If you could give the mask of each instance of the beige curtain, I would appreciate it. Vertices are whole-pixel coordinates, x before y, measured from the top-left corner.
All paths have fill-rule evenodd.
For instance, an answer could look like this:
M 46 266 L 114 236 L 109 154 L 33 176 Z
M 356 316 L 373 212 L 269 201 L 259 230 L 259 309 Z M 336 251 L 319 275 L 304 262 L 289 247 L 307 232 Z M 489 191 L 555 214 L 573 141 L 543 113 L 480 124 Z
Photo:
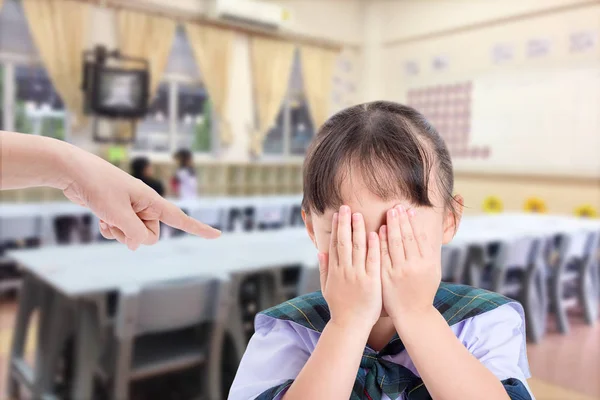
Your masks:
M 150 77 L 150 97 L 153 97 L 157 90 L 167 63 L 174 38 L 176 28 L 176 24 L 175 20 L 127 10 L 120 10 L 117 17 L 118 35 L 118 46 L 122 54 L 129 56 L 147 59 L 149 63 Z
M 89 24 L 89 4 L 79 1 L 57 0 L 23 0 L 23 5 L 29 28 L 43 63 L 54 86 L 68 109 L 75 117 L 73 121 L 78 127 L 84 123 L 83 110 L 84 95 L 81 89 L 82 77 L 82 53 L 87 43 L 87 31 Z
M 339 52 L 337 51 L 311 46 L 301 46 L 301 61 L 305 94 L 316 130 L 324 123 L 329 116 L 333 86 L 333 73 Z
M 188 39 L 192 49 L 211 102 L 219 119 L 219 127 L 221 143 L 227 145 L 231 143 L 232 137 L 227 111 L 230 76 L 230 66 L 232 58 L 232 50 L 234 38 L 234 32 L 230 30 L 189 23 L 185 25 Z
M 252 75 L 254 87 L 254 97 L 258 126 L 251 139 L 251 151 L 256 155 L 261 155 L 263 147 L 263 142 L 270 128 L 275 121 L 287 91 L 294 56 L 295 46 L 291 43 L 279 40 L 261 37 L 251 37 L 251 46 Z

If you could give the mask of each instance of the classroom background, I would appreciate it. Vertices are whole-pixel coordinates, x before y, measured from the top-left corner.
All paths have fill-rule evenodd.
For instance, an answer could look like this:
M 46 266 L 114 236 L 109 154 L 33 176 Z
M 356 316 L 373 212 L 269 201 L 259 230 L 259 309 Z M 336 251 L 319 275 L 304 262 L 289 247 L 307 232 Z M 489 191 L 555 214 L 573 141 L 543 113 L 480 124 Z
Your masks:
M 300 214 L 303 156 L 316 130 L 331 114 L 353 104 L 381 99 L 410 104 L 429 118 L 447 142 L 455 168 L 455 191 L 465 198 L 465 216 L 455 240 L 443 249 L 443 279 L 492 289 L 517 299 L 525 306 L 532 391 L 539 400 L 600 400 L 600 219 L 600 2 L 596 0 L 421 0 L 0 0 L 0 130 L 55 137 L 97 154 L 155 187 L 189 214 L 224 231 L 219 241 L 209 242 L 166 228 L 158 245 L 131 253 L 120 244 L 106 243 L 98 233 L 97 220 L 88 211 L 67 202 L 61 191 L 44 188 L 0 191 L 0 398 L 107 399 L 225 399 L 257 312 L 302 293 L 318 290 L 316 253 L 304 230 Z M 98 56 L 98 45 L 114 56 L 108 65 L 120 71 L 142 67 L 147 75 L 148 106 L 143 115 L 119 120 L 90 110 L 90 94 L 83 90 L 85 62 Z M 131 95 L 130 80 L 118 78 L 105 84 L 115 97 Z

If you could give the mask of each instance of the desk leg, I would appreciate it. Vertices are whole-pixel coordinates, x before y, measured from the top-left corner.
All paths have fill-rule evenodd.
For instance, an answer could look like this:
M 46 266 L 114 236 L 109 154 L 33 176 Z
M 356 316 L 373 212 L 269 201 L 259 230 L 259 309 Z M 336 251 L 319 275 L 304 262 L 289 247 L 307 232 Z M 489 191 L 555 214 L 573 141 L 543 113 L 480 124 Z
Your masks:
M 33 399 L 41 398 L 53 392 L 53 387 L 57 369 L 63 346 L 69 330 L 70 318 L 67 299 L 52 290 L 45 290 L 44 296 L 44 300 L 41 305 L 40 325 L 38 335 L 38 347 L 36 352 L 35 379 L 33 391 Z
M 25 344 L 31 316 L 38 303 L 42 288 L 31 276 L 27 275 L 23 278 L 23 284 L 19 296 L 19 304 L 13 333 L 10 357 L 8 368 L 9 369 L 7 390 L 8 398 L 19 398 L 19 386 L 18 382 L 13 376 L 12 371 L 14 364 L 24 358 L 25 348 Z
M 220 282 L 218 286 L 217 303 L 215 319 L 213 329 L 211 333 L 209 349 L 207 397 L 210 400 L 221 400 L 224 396 L 222 391 L 223 349 L 225 330 L 225 325 L 227 321 L 227 317 L 230 307 L 231 299 L 230 284 L 227 282 Z
M 522 302 L 525 310 L 527 333 L 528 339 L 534 343 L 538 343 L 544 335 L 546 331 L 546 324 L 548 308 L 546 281 L 545 270 L 546 266 L 537 262 L 537 260 L 528 268 L 523 284 L 523 298 Z
M 93 302 L 82 301 L 79 305 L 79 317 L 77 321 L 76 346 L 75 355 L 75 373 L 72 390 L 71 398 L 76 399 L 92 399 L 93 391 L 94 372 L 98 361 L 100 350 L 100 327 L 98 323 L 98 318 L 96 306 Z
M 595 325 L 598 315 L 599 292 L 596 284 L 597 274 L 595 270 L 597 267 L 593 258 L 594 254 L 592 253 L 582 263 L 580 271 L 579 283 L 580 295 L 580 303 L 584 311 L 585 322 L 589 325 Z

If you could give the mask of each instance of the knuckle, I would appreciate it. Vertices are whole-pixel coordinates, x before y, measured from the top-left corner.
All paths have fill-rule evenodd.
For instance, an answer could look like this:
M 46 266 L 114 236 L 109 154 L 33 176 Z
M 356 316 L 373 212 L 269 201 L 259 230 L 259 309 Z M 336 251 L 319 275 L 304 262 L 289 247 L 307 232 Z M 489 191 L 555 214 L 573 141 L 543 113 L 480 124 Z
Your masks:
M 354 242 L 353 243 L 353 249 L 356 251 L 358 251 L 362 249 L 362 245 L 360 243 Z
M 427 236 L 426 233 L 421 233 L 418 235 L 418 239 L 421 241 L 423 241 L 427 240 Z
M 407 242 L 411 242 L 414 241 L 414 236 L 411 234 L 407 234 L 403 235 L 403 240 Z
M 382 247 L 381 249 L 381 253 L 383 256 L 387 256 L 389 255 L 389 251 L 387 247 L 386 245 L 386 247 Z
M 398 237 L 396 237 L 392 239 L 392 246 L 395 246 L 393 247 L 398 248 L 402 246 L 402 239 Z

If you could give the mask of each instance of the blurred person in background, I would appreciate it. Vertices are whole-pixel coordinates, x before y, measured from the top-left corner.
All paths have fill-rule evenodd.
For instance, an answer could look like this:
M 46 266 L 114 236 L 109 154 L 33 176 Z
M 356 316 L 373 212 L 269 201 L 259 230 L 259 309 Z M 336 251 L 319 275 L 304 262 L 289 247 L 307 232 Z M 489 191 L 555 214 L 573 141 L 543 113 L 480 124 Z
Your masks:
M 162 222 L 177 229 L 206 238 L 215 238 L 221 235 L 219 231 L 188 216 L 179 208 L 163 198 L 153 189 L 101 158 L 63 141 L 41 136 L 0 131 L 0 189 L 4 190 L 43 186 L 60 189 L 70 201 L 90 209 L 100 220 L 100 232 L 106 239 L 114 239 L 134 250 L 143 244 L 150 245 L 157 242 L 160 234 L 159 224 Z
M 178 165 L 176 172 L 171 181 L 172 191 L 179 199 L 193 199 L 197 197 L 197 179 L 193 163 L 193 155 L 189 149 L 181 149 L 175 153 L 174 158 Z
M 164 196 L 164 186 L 161 181 L 153 177 L 153 169 L 149 159 L 145 157 L 137 157 L 131 161 L 130 169 L 132 176 L 140 180 L 150 187 L 156 191 L 159 195 Z

